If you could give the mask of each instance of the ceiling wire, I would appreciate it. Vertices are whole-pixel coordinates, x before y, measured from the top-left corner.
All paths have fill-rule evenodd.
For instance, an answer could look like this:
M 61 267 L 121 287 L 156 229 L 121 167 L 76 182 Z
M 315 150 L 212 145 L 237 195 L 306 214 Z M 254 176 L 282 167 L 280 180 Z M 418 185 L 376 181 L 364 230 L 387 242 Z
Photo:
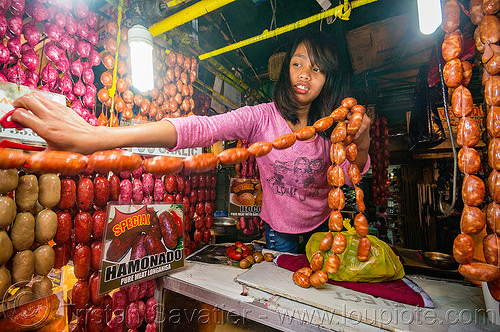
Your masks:
M 271 31 L 277 28 L 276 13 L 276 0 L 270 0 L 270 4 L 272 12 L 272 17 L 269 30 Z
M 248 66 L 251 70 L 258 81 L 260 86 L 262 87 L 262 82 L 256 72 L 252 65 L 241 48 L 238 48 L 238 49 L 241 53 L 244 61 Z M 235 38 L 231 29 L 222 12 L 219 14 L 225 23 L 232 38 L 234 43 L 238 42 L 237 41 Z

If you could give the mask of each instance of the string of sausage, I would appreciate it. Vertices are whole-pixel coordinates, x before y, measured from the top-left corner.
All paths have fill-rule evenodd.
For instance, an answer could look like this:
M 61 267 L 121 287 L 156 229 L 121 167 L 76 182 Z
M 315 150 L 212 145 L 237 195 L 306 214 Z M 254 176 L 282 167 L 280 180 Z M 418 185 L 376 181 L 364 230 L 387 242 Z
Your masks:
M 483 83 L 485 87 L 485 99 L 490 109 L 488 113 L 488 130 L 493 138 L 488 147 L 489 164 L 493 169 L 488 180 L 491 196 L 495 200 L 488 205 L 486 215 L 478 206 L 483 202 L 485 194 L 485 185 L 481 179 L 475 175 L 481 168 L 480 154 L 473 147 L 479 142 L 480 132 L 478 123 L 470 117 L 473 109 L 473 100 L 470 92 L 467 88 L 471 75 L 471 65 L 465 61 L 459 61 L 462 53 L 462 34 L 458 28 L 460 23 L 460 4 L 455 0 L 449 0 L 444 4 L 442 29 L 446 32 L 442 46 L 442 55 L 446 62 L 443 71 L 444 80 L 449 89 L 451 96 L 452 112 L 456 117 L 460 118 L 457 133 L 457 143 L 462 147 L 458 155 L 458 167 L 465 174 L 462 186 L 462 198 L 464 205 L 460 221 L 461 233 L 455 238 L 453 246 L 453 254 L 456 261 L 460 263 L 459 272 L 464 276 L 471 279 L 487 282 L 495 287 L 500 300 L 500 271 L 498 267 L 499 245 L 498 236 L 494 233 L 487 236 L 483 240 L 485 256 L 487 263 L 473 262 L 475 244 L 471 235 L 481 234 L 487 221 L 493 231 L 497 229 L 497 219 L 500 228 L 500 207 L 497 203 L 500 196 L 500 178 L 497 171 L 500 170 L 500 165 L 493 165 L 500 162 L 497 156 L 500 152 L 500 141 L 497 137 L 500 132 L 495 128 L 500 126 L 500 115 L 496 109 L 500 102 L 498 95 L 498 76 L 491 76 L 497 74 L 500 69 L 497 63 L 494 74 L 487 72 L 495 66 L 488 66 L 483 58 L 485 70 L 483 74 Z M 487 48 L 491 49 L 500 37 L 500 22 L 497 17 L 493 15 L 498 9 L 489 11 L 486 16 L 483 11 L 494 1 L 472 0 L 469 7 L 472 22 L 479 25 L 474 34 L 477 49 L 481 52 Z

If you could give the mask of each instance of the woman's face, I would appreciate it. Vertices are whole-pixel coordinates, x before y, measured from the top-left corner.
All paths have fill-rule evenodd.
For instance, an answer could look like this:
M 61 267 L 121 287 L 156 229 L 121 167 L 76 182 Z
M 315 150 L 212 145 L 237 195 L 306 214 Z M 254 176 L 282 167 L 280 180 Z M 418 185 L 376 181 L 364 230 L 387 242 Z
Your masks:
M 290 76 L 296 98 L 300 106 L 304 108 L 309 108 L 310 105 L 320 93 L 326 80 L 326 74 L 319 69 L 318 67 L 311 64 L 307 50 L 304 44 L 300 44 L 292 56 L 290 63 Z

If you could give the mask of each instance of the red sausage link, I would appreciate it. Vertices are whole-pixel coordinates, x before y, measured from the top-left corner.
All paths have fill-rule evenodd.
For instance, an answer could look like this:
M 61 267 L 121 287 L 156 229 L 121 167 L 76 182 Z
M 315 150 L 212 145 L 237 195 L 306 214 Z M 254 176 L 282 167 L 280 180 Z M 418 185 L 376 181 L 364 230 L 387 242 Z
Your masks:
M 464 277 L 475 280 L 488 282 L 496 280 L 500 278 L 500 269 L 496 266 L 488 264 L 475 262 L 472 262 L 468 264 L 461 264 L 459 267 L 459 273 L 463 275 Z
M 354 226 L 358 234 L 362 237 L 367 235 L 369 231 L 368 222 L 366 216 L 362 213 L 358 213 L 355 217 L 354 222 Z
M 466 174 L 474 174 L 479 171 L 481 166 L 481 162 L 479 154 L 474 148 L 464 147 L 458 152 L 458 166 L 461 171 Z
M 500 204 L 498 204 L 494 202 L 488 204 L 486 211 L 486 221 L 490 229 L 498 235 L 500 235 Z
M 0 169 L 22 168 L 27 159 L 28 155 L 21 151 L 5 148 L 0 148 Z
M 460 84 L 454 91 L 452 95 L 452 108 L 453 114 L 457 117 L 468 116 L 471 114 L 473 107 L 473 101 L 472 96 L 469 89 Z
M 235 147 L 237 148 L 233 148 L 227 149 L 221 152 L 218 156 L 219 159 L 222 164 L 227 164 L 231 165 L 238 164 L 242 162 L 247 159 L 250 155 L 250 154 L 246 148 L 240 147 Z
M 327 175 L 327 180 L 330 185 L 334 187 L 342 187 L 345 183 L 345 174 L 343 169 L 338 165 L 331 165 L 328 170 Z
M 72 302 L 75 306 L 76 312 L 85 309 L 90 299 L 90 288 L 86 280 L 78 280 L 74 285 L 72 291 Z
M 457 141 L 458 145 L 463 146 L 473 147 L 479 142 L 480 134 L 479 126 L 477 122 L 473 119 L 469 117 L 462 117 L 459 121 L 457 132 Z
M 357 100 L 355 98 L 351 97 L 346 97 L 348 98 L 343 99 L 341 103 L 342 106 L 348 108 L 346 109 L 351 109 L 353 106 L 357 104 Z
M 474 241 L 471 236 L 464 234 L 459 234 L 455 239 L 453 245 L 453 256 L 456 261 L 460 264 L 467 264 L 471 262 L 474 256 Z
M 495 234 L 490 234 L 483 238 L 483 250 L 484 256 L 486 260 L 488 263 L 493 265 L 498 266 L 499 260 L 499 246 L 500 238 Z
M 465 87 L 469 84 L 472 77 L 472 65 L 467 61 L 462 61 L 462 66 L 463 76 L 461 84 Z
M 316 132 L 316 129 L 312 126 L 307 126 L 303 128 L 295 132 L 295 133 L 297 140 L 304 141 L 311 139 L 315 136 Z
M 285 149 L 291 146 L 295 143 L 296 139 L 295 133 L 291 133 L 289 134 L 285 134 L 278 137 L 273 140 L 272 144 L 275 149 Z
M 61 173 L 70 176 L 78 174 L 86 167 L 88 160 L 86 156 L 80 154 L 61 151 L 48 151 L 46 150 L 38 153 L 30 154 L 26 161 L 27 165 L 35 171 L 55 173 Z
M 330 115 L 336 123 L 337 122 L 343 122 L 346 118 L 349 112 L 349 110 L 348 108 L 344 106 L 339 106 L 341 107 L 336 108 Z
M 358 260 L 363 261 L 367 261 L 369 258 L 370 253 L 371 249 L 371 243 L 369 239 L 365 236 L 360 239 L 359 242 L 357 253 Z
M 489 166 L 495 170 L 499 171 L 500 169 L 500 138 L 493 138 L 490 142 L 488 146 L 488 162 Z
M 74 180 L 68 178 L 66 179 L 62 179 L 61 182 L 61 197 L 58 206 L 60 209 L 65 210 L 69 209 L 74 206 L 74 205 L 76 201 L 76 184 Z
M 107 178 L 102 176 L 96 176 L 94 180 L 94 204 L 97 206 L 102 208 L 106 206 L 107 202 L 109 201 L 110 191 L 110 186 L 109 182 Z
M 313 126 L 316 131 L 324 131 L 330 128 L 333 124 L 334 120 L 332 117 L 328 116 L 326 117 L 324 117 L 316 121 L 313 125 Z
M 149 158 L 143 161 L 144 168 L 146 172 L 156 175 L 173 175 L 181 172 L 184 167 L 183 159 L 182 158 L 167 156 L 156 156 L 158 157 Z
M 473 175 L 466 175 L 463 181 L 462 190 L 462 197 L 465 205 L 473 206 L 477 206 L 481 204 L 484 200 L 485 188 L 483 181 L 479 178 Z
M 346 151 L 346 156 L 347 158 L 351 163 L 355 161 L 357 157 L 357 145 L 353 143 L 350 143 L 345 147 Z
M 449 0 L 444 4 L 443 13 L 443 21 L 441 27 L 446 33 L 450 33 L 454 31 L 458 28 L 460 21 L 460 8 L 458 2 L 455 0 Z
M 345 206 L 345 197 L 343 192 L 341 188 L 334 188 L 330 190 L 328 197 L 328 203 L 330 208 L 333 209 L 338 210 L 342 210 Z
M 459 58 L 462 53 L 462 47 L 463 39 L 461 31 L 458 29 L 450 33 L 446 33 L 442 44 L 442 54 L 443 58 L 446 62 L 454 59 Z
M 72 232 L 72 220 L 71 215 L 67 212 L 59 212 L 57 215 L 57 219 L 58 221 L 56 234 L 54 237 L 54 242 L 60 244 L 66 243 L 70 240 Z
M 490 76 L 486 79 L 484 92 L 484 98 L 487 104 L 491 106 L 500 106 L 500 78 L 499 74 L 494 76 Z
M 147 254 L 146 249 L 144 245 L 144 243 L 146 235 L 142 234 L 139 234 L 135 239 L 132 245 L 132 249 L 131 253 L 130 260 L 134 260 L 142 258 L 146 256 Z
M 91 245 L 91 268 L 97 272 L 100 268 L 101 261 L 102 243 L 101 241 L 93 241 Z
M 349 164 L 348 169 L 348 175 L 350 180 L 354 185 L 358 185 L 359 184 L 361 180 L 361 175 L 358 166 L 355 164 Z
M 356 133 L 359 129 L 361 125 L 363 119 L 364 113 L 358 112 L 353 112 L 349 120 L 347 127 L 347 134 L 351 134 L 352 135 Z
M 343 228 L 343 218 L 341 212 L 338 210 L 333 210 L 330 215 L 328 225 L 330 230 L 333 231 L 340 232 Z
M 146 251 L 149 255 L 153 255 L 158 254 L 164 252 L 166 252 L 166 249 L 164 245 L 161 241 L 160 237 L 150 232 L 144 239 L 144 246 Z M 151 229 L 153 230 L 154 225 Z
M 116 173 L 124 171 L 133 171 L 140 167 L 142 161 L 141 157 L 137 154 L 132 153 L 127 151 L 115 150 L 110 150 L 106 151 L 102 151 L 96 152 L 90 156 L 88 162 L 89 166 L 97 172 L 102 174 L 106 174 L 112 171 Z
M 108 249 L 106 259 L 110 261 L 117 262 L 121 260 L 126 253 L 130 250 L 135 237 L 131 236 L 129 236 L 122 239 L 123 238 L 117 238 L 113 239 Z
M 461 217 L 461 230 L 464 234 L 473 235 L 479 234 L 484 229 L 486 221 L 486 216 L 484 212 L 480 209 L 476 207 L 464 205 Z
M 80 210 L 84 211 L 88 211 L 92 206 L 94 199 L 94 186 L 92 180 L 85 177 L 81 177 L 78 183 L 77 192 L 77 205 Z
M 256 142 L 249 146 L 248 149 L 249 152 L 252 156 L 257 157 L 265 156 L 266 155 L 272 150 L 273 146 L 271 142 Z
M 103 238 L 104 229 L 106 226 L 106 212 L 102 210 L 96 210 L 93 215 L 92 218 L 93 222 L 92 229 L 92 234 L 94 239 L 99 241 Z
M 487 114 L 487 129 L 490 136 L 496 138 L 500 137 L 500 107 L 498 106 L 491 106 Z
M 345 161 L 347 152 L 343 144 L 341 143 L 335 143 L 331 145 L 330 150 L 330 157 L 332 162 L 339 165 L 343 163 Z
M 357 186 L 355 186 L 355 196 L 358 209 L 362 214 L 365 210 L 366 209 L 364 201 L 364 194 L 361 188 Z
M 338 232 L 334 237 L 331 249 L 334 253 L 338 255 L 342 254 L 345 250 L 347 245 L 347 240 L 345 236 L 345 235 L 340 232 Z
M 175 249 L 177 246 L 179 236 L 177 233 L 175 222 L 172 215 L 169 212 L 165 211 L 160 214 L 159 219 L 160 227 L 163 239 L 163 241 L 168 249 Z
M 91 256 L 91 251 L 89 246 L 80 243 L 75 247 L 73 255 L 74 268 L 74 272 L 75 276 L 79 279 L 86 279 L 90 276 Z
M 339 143 L 344 141 L 347 135 L 347 125 L 346 123 L 342 121 L 343 122 L 338 122 L 331 135 L 331 139 L 332 143 Z
M 112 174 L 109 179 L 110 189 L 110 201 L 118 201 L 119 196 L 120 192 L 120 179 L 114 174 Z
M 463 77 L 463 70 L 461 62 L 459 59 L 454 59 L 452 60 L 447 62 L 444 67 L 443 70 L 443 75 L 445 84 L 450 88 L 454 88 L 459 86 L 461 84 Z
M 184 162 L 184 166 L 186 170 L 191 171 L 197 173 L 204 173 L 216 168 L 219 162 L 218 158 L 214 154 L 208 153 L 201 153 L 203 154 L 194 155 L 185 159 Z

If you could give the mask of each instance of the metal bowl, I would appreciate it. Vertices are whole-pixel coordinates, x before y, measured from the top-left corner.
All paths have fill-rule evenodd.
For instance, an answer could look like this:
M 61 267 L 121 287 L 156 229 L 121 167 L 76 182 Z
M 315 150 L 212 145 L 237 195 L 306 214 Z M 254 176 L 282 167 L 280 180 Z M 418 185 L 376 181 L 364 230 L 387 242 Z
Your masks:
M 235 218 L 229 217 L 215 217 L 214 220 L 213 228 L 215 235 L 225 235 L 232 234 L 237 232 L 236 225 L 237 220 Z
M 436 268 L 448 270 L 454 270 L 458 268 L 459 264 L 455 260 L 452 255 L 436 252 L 423 252 L 422 255 L 425 262 L 428 265 Z

